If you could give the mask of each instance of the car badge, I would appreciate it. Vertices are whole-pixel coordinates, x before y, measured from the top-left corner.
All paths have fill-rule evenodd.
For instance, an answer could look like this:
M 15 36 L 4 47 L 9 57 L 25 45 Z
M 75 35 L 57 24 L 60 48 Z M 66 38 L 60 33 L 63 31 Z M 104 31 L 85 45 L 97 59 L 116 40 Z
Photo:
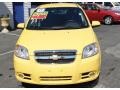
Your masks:
M 58 60 L 62 57 L 57 55 L 53 55 L 49 57 L 51 58 L 50 59 L 54 60 Z

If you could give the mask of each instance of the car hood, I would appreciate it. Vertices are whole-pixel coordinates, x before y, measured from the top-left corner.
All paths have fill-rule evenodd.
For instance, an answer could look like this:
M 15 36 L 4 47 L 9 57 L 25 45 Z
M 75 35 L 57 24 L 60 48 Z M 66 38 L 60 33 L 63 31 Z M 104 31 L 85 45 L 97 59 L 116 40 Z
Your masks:
M 23 46 L 27 48 L 29 52 L 30 55 L 34 55 L 34 51 L 39 50 L 64 50 L 68 49 L 77 50 L 77 54 L 81 54 L 84 47 L 89 44 L 93 43 L 95 41 L 94 38 L 95 37 L 93 32 L 92 28 L 88 28 L 90 29 L 84 29 L 68 30 L 44 30 L 46 31 L 40 30 L 42 31 L 34 30 L 24 30 L 21 35 L 17 43 L 18 44 Z

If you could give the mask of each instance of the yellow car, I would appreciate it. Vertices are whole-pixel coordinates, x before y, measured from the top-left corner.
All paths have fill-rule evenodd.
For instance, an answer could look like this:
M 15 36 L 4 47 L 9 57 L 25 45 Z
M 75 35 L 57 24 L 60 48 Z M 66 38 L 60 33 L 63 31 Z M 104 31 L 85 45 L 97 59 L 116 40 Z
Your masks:
M 48 4 L 42 5 L 36 8 L 36 9 L 30 17 L 27 23 L 26 24 L 22 23 L 18 24 L 17 28 L 24 28 L 23 32 L 22 33 L 17 42 L 14 55 L 14 61 L 15 75 L 18 81 L 25 83 L 43 85 L 61 85 L 74 84 L 86 82 L 95 80 L 99 77 L 101 65 L 101 53 L 99 44 L 95 34 L 92 28 L 100 25 L 100 22 L 96 21 L 92 21 L 91 25 L 85 13 L 82 8 L 78 5 L 73 3 L 51 3 L 53 4 Z

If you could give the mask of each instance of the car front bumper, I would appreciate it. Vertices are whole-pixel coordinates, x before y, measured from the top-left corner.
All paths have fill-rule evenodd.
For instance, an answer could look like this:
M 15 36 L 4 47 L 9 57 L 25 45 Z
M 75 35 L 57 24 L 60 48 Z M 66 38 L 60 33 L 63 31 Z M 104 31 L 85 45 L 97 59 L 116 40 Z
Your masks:
M 34 58 L 35 57 L 30 57 L 30 60 L 24 60 L 15 56 L 14 57 L 14 61 L 15 75 L 18 81 L 28 83 L 42 85 L 61 85 L 74 84 L 86 82 L 94 80 L 99 76 L 101 64 L 101 56 L 102 55 L 98 54 L 94 56 L 89 58 L 83 59 L 79 59 L 82 57 L 78 55 L 75 60 L 74 62 L 66 64 L 41 64 L 35 61 Z

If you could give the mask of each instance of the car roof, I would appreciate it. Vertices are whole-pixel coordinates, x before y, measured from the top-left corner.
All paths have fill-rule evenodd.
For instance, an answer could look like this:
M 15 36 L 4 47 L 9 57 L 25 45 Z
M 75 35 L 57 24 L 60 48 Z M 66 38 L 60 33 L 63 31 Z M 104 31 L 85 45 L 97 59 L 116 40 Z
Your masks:
M 51 3 L 49 4 L 44 4 L 37 7 L 40 8 L 47 8 L 60 7 L 80 7 L 78 4 L 74 3 Z

